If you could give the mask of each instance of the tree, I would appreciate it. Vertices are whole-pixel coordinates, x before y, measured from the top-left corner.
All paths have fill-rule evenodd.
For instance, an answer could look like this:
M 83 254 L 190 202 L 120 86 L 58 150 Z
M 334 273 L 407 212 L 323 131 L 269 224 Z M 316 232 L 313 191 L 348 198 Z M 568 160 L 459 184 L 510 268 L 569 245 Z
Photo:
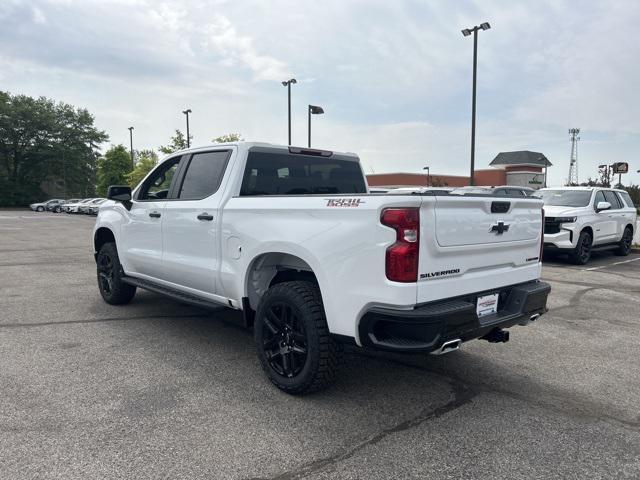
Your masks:
M 96 190 L 98 195 L 102 196 L 106 196 L 107 190 L 110 185 L 122 185 L 127 183 L 127 175 L 131 170 L 131 161 L 130 152 L 121 144 L 116 146 L 112 145 L 110 149 L 106 152 L 104 156 L 99 158 L 97 164 L 97 175 Z
M 164 146 L 159 147 L 160 152 L 166 154 L 170 154 L 176 151 L 188 148 L 187 145 L 186 137 L 180 130 L 176 129 L 175 132 L 175 136 L 171 137 L 170 145 Z M 190 134 L 190 140 L 193 138 Z
M 230 133 L 228 134 L 222 135 L 211 140 L 215 143 L 230 143 L 244 140 L 240 133 Z
M 138 185 L 147 174 L 157 165 L 158 157 L 156 153 L 152 150 L 145 150 L 136 152 L 137 163 L 133 170 L 126 175 L 126 182 L 133 188 Z
M 106 133 L 95 128 L 94 118 L 88 111 L 42 97 L 34 98 L 0 91 L 0 205 L 22 205 L 46 198 L 45 189 L 51 195 L 83 196 L 92 193 L 95 179 L 95 171 L 99 145 L 109 139 Z

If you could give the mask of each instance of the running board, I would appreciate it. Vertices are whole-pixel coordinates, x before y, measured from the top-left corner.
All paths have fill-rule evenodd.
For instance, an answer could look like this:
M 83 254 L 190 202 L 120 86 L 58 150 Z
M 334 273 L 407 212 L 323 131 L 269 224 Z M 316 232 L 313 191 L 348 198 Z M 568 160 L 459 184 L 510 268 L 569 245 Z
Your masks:
M 592 251 L 602 251 L 614 249 L 619 247 L 619 243 L 610 243 L 608 244 L 593 246 L 591 248 Z
M 187 293 L 149 281 L 129 276 L 123 276 L 121 279 L 124 283 L 157 293 L 163 294 L 179 301 L 203 308 L 216 310 L 227 309 L 225 305 L 215 302 Z

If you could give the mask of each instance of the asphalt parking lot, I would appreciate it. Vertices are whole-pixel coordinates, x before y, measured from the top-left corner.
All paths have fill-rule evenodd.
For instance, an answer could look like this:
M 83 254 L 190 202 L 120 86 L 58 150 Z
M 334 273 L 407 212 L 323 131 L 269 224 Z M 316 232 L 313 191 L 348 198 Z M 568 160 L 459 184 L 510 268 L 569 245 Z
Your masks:
M 540 478 L 640 478 L 640 254 L 623 257 L 599 254 L 590 265 L 578 267 L 555 260 L 544 265 L 543 278 L 552 284 L 550 312 L 531 326 L 513 328 L 509 344 L 470 343 L 457 352 L 439 357 L 419 355 L 403 356 L 349 351 L 336 384 L 328 390 L 308 397 L 291 397 L 273 388 L 259 369 L 251 333 L 233 324 L 234 315 L 200 310 L 142 291 L 128 307 L 105 305 L 97 291 L 91 245 L 92 217 L 0 210 L 0 479 L 44 478 L 77 479 L 100 478 L 349 479 L 428 478 L 521 479 Z

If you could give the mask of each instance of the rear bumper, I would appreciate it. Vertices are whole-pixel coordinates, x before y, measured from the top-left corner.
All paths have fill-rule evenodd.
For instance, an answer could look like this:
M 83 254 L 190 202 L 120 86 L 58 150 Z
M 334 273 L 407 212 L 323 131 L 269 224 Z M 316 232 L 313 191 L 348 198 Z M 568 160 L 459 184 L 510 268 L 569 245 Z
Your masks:
M 455 339 L 466 341 L 485 336 L 494 329 L 508 328 L 517 324 L 525 324 L 535 315 L 543 315 L 546 311 L 546 301 L 551 288 L 549 284 L 539 281 L 534 281 L 493 290 L 416 306 L 413 310 L 399 310 L 387 308 L 373 308 L 366 312 L 359 323 L 359 335 L 362 345 L 372 348 L 402 352 L 430 352 L 439 349 L 445 342 Z M 476 297 L 492 293 L 499 293 L 498 312 L 478 318 L 476 312 Z

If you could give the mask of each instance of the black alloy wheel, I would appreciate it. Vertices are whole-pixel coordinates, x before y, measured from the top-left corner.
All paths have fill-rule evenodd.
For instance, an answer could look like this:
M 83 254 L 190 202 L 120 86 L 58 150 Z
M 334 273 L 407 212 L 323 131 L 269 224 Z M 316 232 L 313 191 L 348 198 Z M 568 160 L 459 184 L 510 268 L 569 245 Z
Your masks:
M 288 281 L 271 286 L 263 295 L 257 309 L 254 326 L 254 335 L 259 359 L 263 369 L 273 384 L 285 392 L 292 394 L 304 394 L 323 389 L 334 381 L 342 353 L 342 347 L 329 332 L 320 291 L 317 284 L 307 281 Z
M 283 302 L 272 304 L 264 313 L 263 324 L 263 347 L 270 368 L 279 375 L 288 378 L 298 375 L 305 365 L 307 358 L 307 340 L 304 325 L 301 320 L 301 314 L 293 305 Z
M 572 258 L 573 263 L 580 265 L 585 265 L 590 260 L 592 247 L 592 237 L 590 233 L 586 231 L 580 232 L 580 234 L 576 248 Z
M 105 302 L 113 305 L 117 305 L 129 303 L 135 295 L 137 288 L 122 281 L 123 271 L 118 256 L 116 247 L 114 243 L 105 243 L 100 249 L 96 257 L 97 277 L 98 285 L 100 293 Z
M 633 240 L 633 232 L 631 227 L 626 227 L 616 253 L 621 256 L 627 256 L 631 252 L 631 248 Z

